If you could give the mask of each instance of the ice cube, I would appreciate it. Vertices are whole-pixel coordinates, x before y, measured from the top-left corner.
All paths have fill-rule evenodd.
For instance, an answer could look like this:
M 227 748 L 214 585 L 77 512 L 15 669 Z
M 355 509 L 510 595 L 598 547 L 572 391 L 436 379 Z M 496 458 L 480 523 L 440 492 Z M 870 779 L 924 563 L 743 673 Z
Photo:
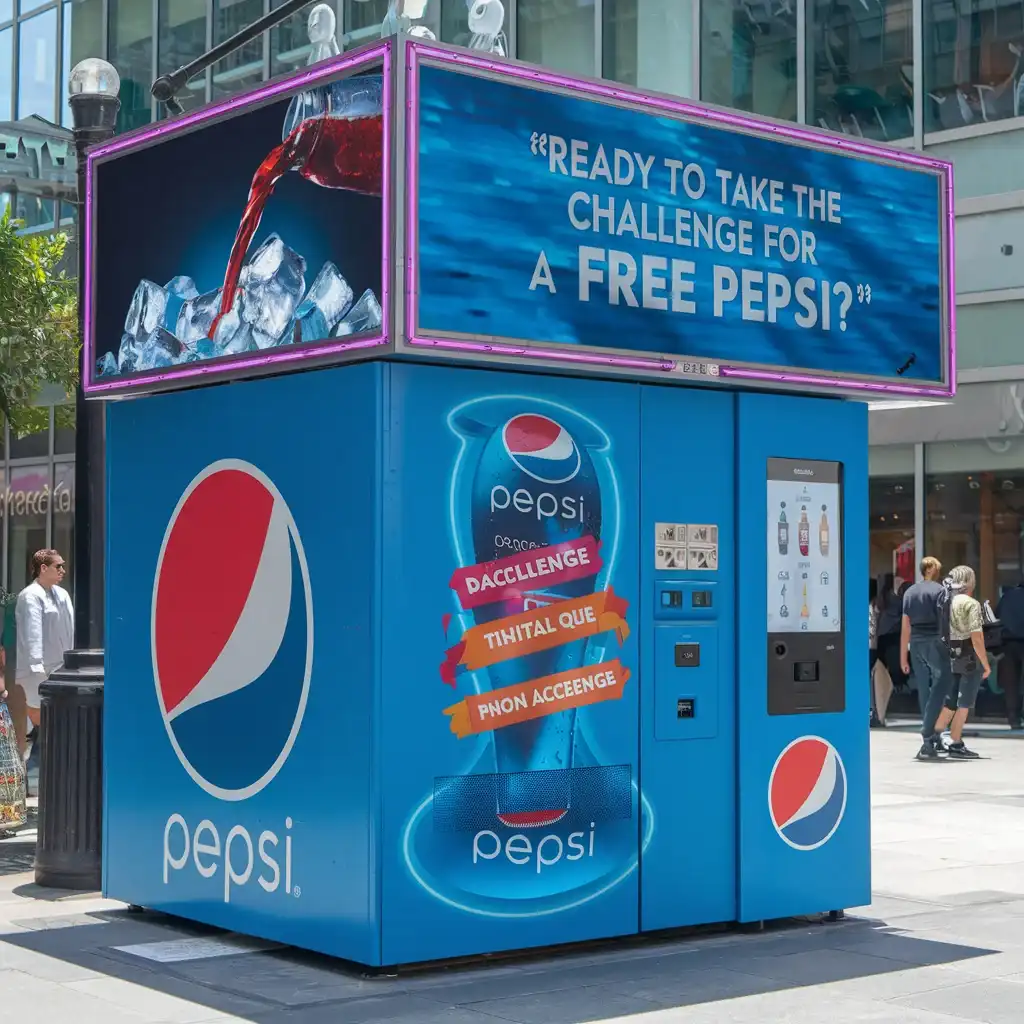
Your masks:
M 179 340 L 162 327 L 157 327 L 149 335 L 139 350 L 135 365 L 135 370 L 146 370 L 171 366 L 183 360 L 184 348 Z
M 304 301 L 297 310 L 294 328 L 294 342 L 301 342 L 319 341 L 330 337 L 330 329 L 322 311 L 317 305 Z
M 244 293 L 240 310 L 242 319 L 252 327 L 254 339 L 261 348 L 292 340 L 284 335 L 292 323 L 296 308 L 305 290 L 305 260 L 287 246 L 277 234 L 271 234 L 256 251 L 242 271 L 240 281 Z
M 178 275 L 165 285 L 165 290 L 168 294 L 167 305 L 163 324 L 169 331 L 175 331 L 177 322 L 183 303 L 198 296 L 198 291 L 193 280 L 188 276 Z
M 110 351 L 104 353 L 103 357 L 97 361 L 97 367 L 98 375 L 102 376 L 117 375 L 119 371 L 117 360 Z
M 130 372 L 134 369 L 138 351 L 136 340 L 132 335 L 124 334 L 122 338 L 117 358 L 118 369 L 122 373 Z
M 232 309 L 227 312 L 219 322 L 213 340 L 213 350 L 215 355 L 239 354 L 256 348 L 251 326 L 242 320 L 241 313 L 242 297 L 237 294 Z
M 310 321 L 311 312 L 315 308 L 321 312 L 324 323 L 323 333 L 316 337 L 323 338 L 329 337 L 330 331 L 350 309 L 353 299 L 353 290 L 332 262 L 328 261 L 321 270 L 296 310 L 295 316 L 297 321 L 304 321 L 312 327 L 315 322 L 317 331 L 321 329 L 315 317 Z M 304 325 L 302 332 L 302 340 L 315 340 L 313 335 L 308 335 Z
M 125 322 L 124 329 L 125 333 L 134 337 L 137 342 L 143 342 L 159 326 L 163 326 L 167 305 L 168 295 L 165 290 L 151 281 L 143 279 L 136 288 Z
M 379 303 L 371 289 L 367 289 L 341 320 L 334 329 L 333 336 L 337 337 L 374 331 L 380 328 L 382 324 L 382 311 Z
M 194 346 L 200 339 L 208 337 L 215 318 L 219 312 L 222 291 L 218 289 L 201 295 L 196 295 L 182 305 L 177 319 L 174 333 L 186 346 Z

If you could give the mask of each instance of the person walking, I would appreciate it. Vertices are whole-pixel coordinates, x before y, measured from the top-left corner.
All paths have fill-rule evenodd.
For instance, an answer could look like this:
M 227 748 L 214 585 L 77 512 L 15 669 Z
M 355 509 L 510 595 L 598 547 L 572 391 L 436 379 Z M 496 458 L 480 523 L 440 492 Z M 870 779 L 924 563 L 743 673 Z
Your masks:
M 951 759 L 975 759 L 980 756 L 966 747 L 962 739 L 962 730 L 970 711 L 974 706 L 982 681 L 990 675 L 991 670 L 984 639 L 984 619 L 981 605 L 974 597 L 976 578 L 973 568 L 963 565 L 952 568 L 947 581 L 955 592 L 950 603 L 950 651 L 953 682 L 946 701 L 936 721 L 935 731 L 940 734 L 943 747 Z
M 871 708 L 870 728 L 876 728 L 885 727 L 884 710 L 880 712 L 879 683 L 876 679 L 876 666 L 878 665 L 877 636 L 878 610 L 877 605 L 878 589 L 877 580 L 869 577 L 869 615 L 868 620 L 869 642 L 869 684 Z
M 945 589 L 938 581 L 941 575 L 941 563 L 935 557 L 925 556 L 920 563 L 921 580 L 906 589 L 902 604 L 902 620 L 900 644 L 900 658 L 902 671 L 910 676 L 912 661 L 914 681 L 924 708 L 921 727 L 922 743 L 916 756 L 918 760 L 937 760 L 943 751 L 935 726 L 953 684 L 949 652 L 939 633 L 938 602 Z
M 1024 578 L 1015 586 L 1004 591 L 996 606 L 996 616 L 1003 625 L 1002 657 L 998 667 L 998 680 L 1005 697 L 1007 719 L 1011 729 L 1018 730 L 1022 728 L 1021 700 L 1021 678 L 1024 671 Z
M 900 634 L 902 611 L 902 599 L 899 592 L 903 580 L 891 573 L 886 573 L 880 578 L 876 603 L 877 614 L 876 635 L 877 655 L 878 663 L 885 667 L 886 673 L 882 680 L 883 691 L 888 691 L 884 702 L 886 706 L 893 687 L 901 687 L 906 682 L 900 671 Z M 879 717 L 884 718 L 884 708 L 879 712 Z
M 29 719 L 34 727 L 36 736 L 26 767 L 29 772 L 38 768 L 40 745 L 40 684 L 63 665 L 65 653 L 74 647 L 73 605 L 70 596 L 59 584 L 65 578 L 66 566 L 63 557 L 55 549 L 42 549 L 34 553 L 32 560 L 33 580 L 18 595 L 16 607 L 17 641 L 16 682 L 21 685 L 25 693 Z

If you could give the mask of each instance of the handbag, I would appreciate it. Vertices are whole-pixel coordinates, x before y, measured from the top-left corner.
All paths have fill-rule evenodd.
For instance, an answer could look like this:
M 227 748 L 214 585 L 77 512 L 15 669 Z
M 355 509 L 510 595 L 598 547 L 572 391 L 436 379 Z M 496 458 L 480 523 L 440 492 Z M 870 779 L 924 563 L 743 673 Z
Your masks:
M 996 616 L 991 607 L 990 602 L 986 600 L 983 604 L 983 630 L 985 647 L 987 651 L 997 652 L 1002 648 L 1004 640 L 1004 631 L 1002 622 Z
M 27 819 L 27 774 L 18 744 L 14 724 L 7 707 L 6 701 L 0 700 L 0 836 L 6 830 L 23 826 Z
M 950 641 L 951 668 L 954 674 L 962 675 L 971 672 L 977 667 L 977 660 L 972 643 L 969 639 L 962 641 Z

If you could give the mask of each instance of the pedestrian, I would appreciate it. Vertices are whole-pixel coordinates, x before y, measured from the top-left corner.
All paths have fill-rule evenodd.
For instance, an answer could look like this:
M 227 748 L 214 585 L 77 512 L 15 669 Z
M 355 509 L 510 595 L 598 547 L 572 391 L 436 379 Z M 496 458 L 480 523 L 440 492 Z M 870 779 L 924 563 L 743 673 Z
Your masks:
M 1005 697 L 1007 719 L 1011 729 L 1022 729 L 1021 698 L 1021 678 L 1024 671 L 1024 577 L 1015 586 L 1004 591 L 997 604 L 996 616 L 1002 624 L 1002 657 L 998 669 L 998 680 Z
M 879 695 L 875 677 L 876 666 L 878 662 L 877 643 L 877 628 L 878 616 L 877 601 L 878 589 L 877 580 L 872 577 L 869 581 L 869 613 L 868 620 L 869 642 L 869 686 L 871 709 L 870 728 L 884 727 L 884 717 L 879 716 Z
M 13 721 L 7 706 L 8 693 L 2 676 L 6 666 L 6 650 L 0 645 L 0 839 L 12 838 L 15 829 L 25 824 L 27 817 L 27 803 L 26 771 Z
M 974 597 L 976 578 L 973 568 L 963 565 L 952 568 L 947 582 L 955 592 L 950 603 L 950 652 L 953 681 L 947 700 L 936 722 L 935 731 L 940 734 L 943 747 L 951 759 L 976 759 L 979 755 L 966 747 L 962 739 L 962 730 L 970 711 L 974 706 L 982 681 L 989 677 L 991 670 L 986 650 L 984 634 L 984 619 L 981 605 Z
M 913 662 L 913 676 L 923 708 L 921 733 L 923 742 L 916 756 L 918 760 L 936 760 L 943 750 L 935 726 L 952 685 L 952 678 L 949 651 L 940 635 L 938 609 L 939 598 L 944 594 L 944 588 L 938 581 L 941 575 L 941 563 L 935 557 L 925 556 L 920 563 L 921 580 L 906 589 L 902 604 L 902 621 L 900 647 L 900 659 L 903 672 L 910 675 Z
M 36 735 L 27 764 L 28 771 L 38 768 L 40 745 L 40 684 L 63 665 L 65 652 L 73 648 L 74 641 L 73 610 L 71 598 L 60 585 L 66 574 L 66 564 L 59 552 L 53 549 L 41 549 L 34 554 L 32 560 L 33 580 L 19 594 L 16 607 L 17 641 L 16 680 L 25 692 L 28 714 Z
M 902 611 L 902 600 L 898 591 L 903 580 L 891 573 L 886 573 L 880 577 L 876 602 L 878 616 L 876 628 L 877 638 L 877 661 L 884 666 L 887 675 L 882 682 L 891 696 L 891 687 L 904 685 L 905 681 L 900 672 L 900 634 Z M 888 704 L 888 695 L 884 703 Z

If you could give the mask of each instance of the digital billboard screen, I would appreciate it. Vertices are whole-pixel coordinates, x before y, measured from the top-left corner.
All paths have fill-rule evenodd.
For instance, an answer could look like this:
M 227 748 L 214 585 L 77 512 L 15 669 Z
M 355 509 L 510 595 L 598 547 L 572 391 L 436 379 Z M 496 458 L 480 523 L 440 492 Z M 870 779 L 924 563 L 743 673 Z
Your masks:
M 952 168 L 943 161 L 850 137 L 762 120 L 677 100 L 416 42 L 408 66 L 408 339 L 426 351 L 611 364 L 701 375 L 884 391 L 945 394 L 952 390 Z
M 89 155 L 86 224 L 88 279 L 85 283 L 87 392 L 102 394 L 160 389 L 281 368 L 386 343 L 388 315 L 386 261 L 390 84 L 390 45 L 385 43 L 322 63 L 236 99 L 114 140 Z

